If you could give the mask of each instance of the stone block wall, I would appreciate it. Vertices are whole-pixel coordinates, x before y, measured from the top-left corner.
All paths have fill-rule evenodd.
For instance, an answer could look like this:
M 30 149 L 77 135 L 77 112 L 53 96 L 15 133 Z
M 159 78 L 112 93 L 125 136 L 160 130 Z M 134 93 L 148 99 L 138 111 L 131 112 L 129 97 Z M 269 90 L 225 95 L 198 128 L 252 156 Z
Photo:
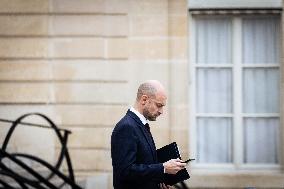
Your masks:
M 82 178 L 96 175 L 104 179 L 101 184 L 108 182 L 107 188 L 112 188 L 112 170 L 110 152 L 110 135 L 115 124 L 125 113 L 128 107 L 134 103 L 135 95 L 139 83 L 147 79 L 158 79 L 165 85 L 168 91 L 169 100 L 164 115 L 156 122 L 152 124 L 152 130 L 158 148 L 172 141 L 177 141 L 184 155 L 188 153 L 188 141 L 181 138 L 187 138 L 187 86 L 187 8 L 185 0 L 86 0 L 82 1 L 74 0 L 1 0 L 0 8 L 0 118 L 13 119 L 24 113 L 31 112 L 38 112 L 46 114 L 61 127 L 72 131 L 68 145 L 77 177 Z M 29 129 L 22 127 L 17 129 L 11 144 L 11 149 L 33 153 L 52 161 L 56 159 L 59 146 L 52 133 L 35 129 Z M 2 140 L 7 131 L 8 124 L 1 123 L 0 134 Z M 30 118 L 26 121 L 46 124 L 37 118 Z

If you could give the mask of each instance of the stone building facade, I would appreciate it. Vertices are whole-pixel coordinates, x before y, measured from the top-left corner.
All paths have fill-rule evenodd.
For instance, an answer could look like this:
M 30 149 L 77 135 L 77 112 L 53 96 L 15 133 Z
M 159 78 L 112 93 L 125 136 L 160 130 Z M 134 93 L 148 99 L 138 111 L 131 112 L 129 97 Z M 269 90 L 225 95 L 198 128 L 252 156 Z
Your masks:
M 68 145 L 77 178 L 83 179 L 92 177 L 99 188 L 112 188 L 112 170 L 110 152 L 110 135 L 115 124 L 125 113 L 127 109 L 134 103 L 136 90 L 140 82 L 149 79 L 156 79 L 161 81 L 166 87 L 168 94 L 168 100 L 165 113 L 151 127 L 158 148 L 173 141 L 178 143 L 182 157 L 186 158 L 192 155 L 190 148 L 191 144 L 192 126 L 189 118 L 191 114 L 191 96 L 190 85 L 192 84 L 190 59 L 191 23 L 190 1 L 182 0 L 30 0 L 0 0 L 0 118 L 13 119 L 24 113 L 31 112 L 40 112 L 46 114 L 61 127 L 72 131 Z M 242 188 L 250 186 L 269 188 L 284 188 L 284 175 L 282 171 L 276 172 L 234 172 L 195 171 L 189 167 L 192 177 L 187 184 L 192 188 Z M 34 129 L 20 128 L 15 135 L 12 148 L 38 154 L 52 161 L 56 156 L 58 145 L 51 132 Z M 8 128 L 6 124 L 1 123 L 1 138 L 3 138 Z M 42 122 L 35 118 L 28 121 Z

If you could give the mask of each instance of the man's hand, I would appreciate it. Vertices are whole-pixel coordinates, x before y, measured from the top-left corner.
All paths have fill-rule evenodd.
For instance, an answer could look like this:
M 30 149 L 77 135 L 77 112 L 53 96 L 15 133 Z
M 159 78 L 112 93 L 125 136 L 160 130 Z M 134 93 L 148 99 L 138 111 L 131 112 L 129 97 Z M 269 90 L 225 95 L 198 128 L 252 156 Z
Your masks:
M 164 183 L 160 183 L 160 185 L 159 183 L 160 189 L 172 189 L 174 188 L 169 185 L 165 185 Z
M 182 169 L 184 169 L 186 165 L 186 163 L 181 163 L 183 162 L 179 159 L 172 159 L 164 163 L 163 164 L 163 165 L 165 169 L 165 173 L 171 174 L 175 174 Z

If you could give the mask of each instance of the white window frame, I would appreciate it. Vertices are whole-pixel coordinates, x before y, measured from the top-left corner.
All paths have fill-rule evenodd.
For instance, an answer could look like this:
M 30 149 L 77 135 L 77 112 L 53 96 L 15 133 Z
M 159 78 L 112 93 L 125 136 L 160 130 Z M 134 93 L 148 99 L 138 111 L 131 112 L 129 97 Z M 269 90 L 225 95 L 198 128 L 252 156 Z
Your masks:
M 205 8 L 241 8 L 239 7 L 246 8 L 282 8 L 282 0 L 260 0 L 262 1 L 256 0 L 187 0 L 188 4 L 188 8 L 204 9 Z
M 189 22 L 188 26 L 189 36 L 189 64 L 190 62 L 189 70 L 190 76 L 189 91 L 190 89 L 189 97 L 190 101 L 189 102 L 190 112 L 189 121 L 190 125 L 189 134 L 189 140 L 191 156 L 196 158 L 197 154 L 196 131 L 197 130 L 196 123 L 196 117 L 208 116 L 217 116 L 213 114 L 208 114 L 204 115 L 196 113 L 196 69 L 202 67 L 202 68 L 213 67 L 232 68 L 233 88 L 233 114 L 222 114 L 222 117 L 228 117 L 232 118 L 233 126 L 232 130 L 233 134 L 233 139 L 232 141 L 233 149 L 232 163 L 220 164 L 221 163 L 211 164 L 213 163 L 208 164 L 192 162 L 192 171 L 199 172 L 229 172 L 262 172 L 281 173 L 282 152 L 281 147 L 282 135 L 279 134 L 278 164 L 246 164 L 242 163 L 243 159 L 243 127 L 238 127 L 235 125 L 242 125 L 244 117 L 275 117 L 279 118 L 279 129 L 281 134 L 282 127 L 281 108 L 280 106 L 280 112 L 276 114 L 265 114 L 261 115 L 247 114 L 242 113 L 242 88 L 242 79 L 243 81 L 242 70 L 244 67 L 275 68 L 279 68 L 280 76 L 280 102 L 282 101 L 281 96 L 281 76 L 282 78 L 281 69 L 281 63 L 273 65 L 261 64 L 246 65 L 242 63 L 242 39 L 242 17 L 246 16 L 248 15 L 225 15 L 225 17 L 230 16 L 232 21 L 232 64 L 222 64 L 214 65 L 196 64 L 195 29 L 196 25 L 194 16 L 189 13 Z M 213 15 L 204 15 L 205 18 Z M 199 15 L 198 17 L 203 17 L 203 15 Z M 278 18 L 281 18 L 280 14 Z

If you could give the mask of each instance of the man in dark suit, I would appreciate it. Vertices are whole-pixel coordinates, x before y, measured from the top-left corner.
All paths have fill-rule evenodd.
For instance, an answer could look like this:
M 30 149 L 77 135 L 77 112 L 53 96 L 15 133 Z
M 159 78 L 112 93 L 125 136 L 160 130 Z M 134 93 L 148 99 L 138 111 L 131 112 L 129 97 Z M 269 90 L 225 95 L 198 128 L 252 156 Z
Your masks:
M 138 89 L 135 105 L 129 109 L 124 117 L 116 124 L 111 137 L 111 151 L 113 170 L 113 183 L 114 189 L 167 189 L 171 187 L 164 184 L 163 185 L 164 173 L 175 174 L 186 166 L 186 164 L 182 163 L 180 159 L 173 159 L 163 163 L 158 163 L 155 144 L 150 131 L 148 121 L 155 121 L 157 117 L 163 113 L 163 108 L 166 104 L 166 95 L 165 90 L 161 83 L 155 80 L 150 80 L 140 85 Z

